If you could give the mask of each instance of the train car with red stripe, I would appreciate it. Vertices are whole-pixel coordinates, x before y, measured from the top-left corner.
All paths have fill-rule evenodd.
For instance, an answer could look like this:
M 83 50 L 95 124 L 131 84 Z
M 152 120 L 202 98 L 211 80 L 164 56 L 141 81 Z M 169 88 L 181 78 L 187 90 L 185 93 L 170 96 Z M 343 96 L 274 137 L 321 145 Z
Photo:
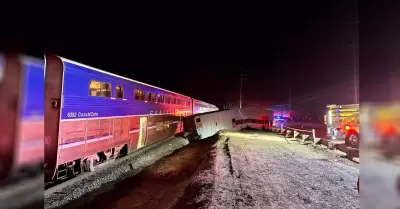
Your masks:
M 46 59 L 45 84 L 45 118 L 46 122 L 45 131 L 45 172 L 46 182 L 58 180 L 79 174 L 85 171 L 92 171 L 99 164 L 126 155 L 143 147 L 172 136 L 183 131 L 182 117 L 193 114 L 192 100 L 190 97 L 151 85 L 117 75 L 54 55 L 47 55 Z

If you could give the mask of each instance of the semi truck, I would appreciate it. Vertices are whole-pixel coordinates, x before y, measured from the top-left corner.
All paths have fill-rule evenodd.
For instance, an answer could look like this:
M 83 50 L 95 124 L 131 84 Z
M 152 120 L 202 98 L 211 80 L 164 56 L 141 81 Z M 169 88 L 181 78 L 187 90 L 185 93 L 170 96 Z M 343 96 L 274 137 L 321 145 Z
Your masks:
M 360 138 L 360 127 L 359 104 L 349 104 L 339 105 L 334 104 L 330 105 L 327 105 L 327 113 L 324 118 L 325 119 L 325 123 L 327 127 L 327 135 L 333 139 L 345 139 L 345 145 L 349 146 L 353 148 L 359 148 Z

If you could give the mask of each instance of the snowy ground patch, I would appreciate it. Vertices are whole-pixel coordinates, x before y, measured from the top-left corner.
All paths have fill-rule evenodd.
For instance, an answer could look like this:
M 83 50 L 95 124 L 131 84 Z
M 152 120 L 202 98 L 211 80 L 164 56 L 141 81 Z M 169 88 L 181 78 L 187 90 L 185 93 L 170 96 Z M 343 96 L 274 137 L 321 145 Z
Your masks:
M 267 133 L 250 134 L 238 133 L 223 133 L 214 151 L 214 165 L 211 170 L 202 172 L 195 181 L 205 185 L 214 185 L 206 187 L 194 201 L 198 203 L 208 199 L 206 208 L 291 208 L 295 209 L 306 208 L 359 208 L 359 200 L 356 185 L 359 169 L 356 163 L 344 164 L 330 155 L 320 152 L 315 152 L 309 147 L 294 142 L 288 143 L 281 137 L 275 134 Z

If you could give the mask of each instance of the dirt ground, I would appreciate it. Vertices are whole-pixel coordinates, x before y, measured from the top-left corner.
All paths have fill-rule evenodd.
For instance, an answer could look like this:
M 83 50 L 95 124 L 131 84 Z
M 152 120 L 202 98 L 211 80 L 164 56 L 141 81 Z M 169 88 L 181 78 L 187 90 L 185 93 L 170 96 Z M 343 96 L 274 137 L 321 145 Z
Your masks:
M 93 196 L 88 195 L 87 198 L 81 198 L 61 208 L 72 208 L 121 209 L 134 209 L 144 208 L 149 209 L 154 208 L 169 208 L 174 209 L 183 208 L 187 209 L 194 208 L 199 208 L 204 203 L 191 204 L 190 202 L 198 193 L 201 187 L 192 184 L 192 180 L 199 171 L 209 169 L 211 166 L 212 159 L 211 150 L 215 148 L 213 146 L 217 140 L 217 137 L 212 139 L 196 142 L 192 142 L 188 145 L 167 156 L 145 169 L 137 175 L 118 183 L 112 188 L 108 192 Z

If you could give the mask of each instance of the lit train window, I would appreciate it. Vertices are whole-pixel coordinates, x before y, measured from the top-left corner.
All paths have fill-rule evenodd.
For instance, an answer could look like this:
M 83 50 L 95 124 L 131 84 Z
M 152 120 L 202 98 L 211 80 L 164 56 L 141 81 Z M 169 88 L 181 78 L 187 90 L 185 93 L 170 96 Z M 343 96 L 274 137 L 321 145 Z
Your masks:
M 144 101 L 145 99 L 145 93 L 143 91 L 139 90 L 135 90 L 134 93 L 134 99 L 137 100 Z
M 93 81 L 90 81 L 89 91 L 89 95 L 92 96 L 109 97 L 111 97 L 111 84 L 101 82 L 91 80 Z
M 123 97 L 123 88 L 121 86 L 117 85 L 116 88 L 116 98 L 118 98 L 122 99 Z
M 163 103 L 162 95 L 158 94 L 157 95 L 157 103 Z
M 156 101 L 156 95 L 152 93 L 151 96 L 151 102 L 155 103 Z
M 105 83 L 102 82 L 101 85 L 101 91 L 100 96 L 105 97 L 111 97 L 111 84 Z
M 100 90 L 101 92 L 100 86 L 100 82 L 94 81 L 90 81 L 89 95 L 92 96 L 100 96 Z
M 158 131 L 163 130 L 164 126 L 163 122 L 156 122 L 156 131 Z

